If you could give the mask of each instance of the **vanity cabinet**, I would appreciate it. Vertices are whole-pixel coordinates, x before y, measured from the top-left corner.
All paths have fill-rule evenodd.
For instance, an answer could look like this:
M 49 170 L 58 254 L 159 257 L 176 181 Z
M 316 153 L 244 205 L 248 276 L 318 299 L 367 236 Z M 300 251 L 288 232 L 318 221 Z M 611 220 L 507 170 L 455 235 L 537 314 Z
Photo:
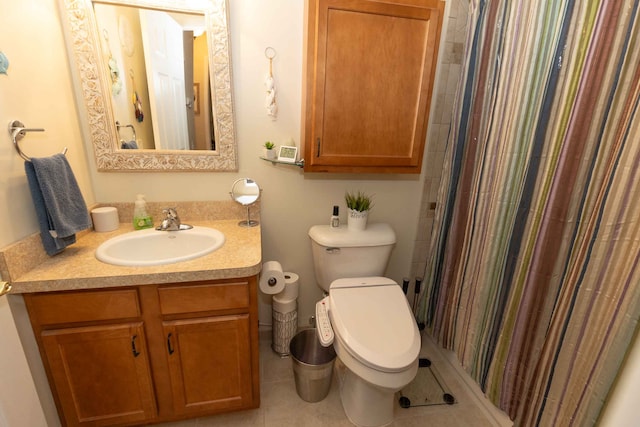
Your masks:
M 155 402 L 148 356 L 142 323 L 138 322 L 100 326 L 56 329 L 42 332 L 42 343 L 50 369 L 51 377 L 57 389 L 60 404 L 69 425 L 93 424 L 98 425 L 140 422 L 155 418 Z
M 174 409 L 176 413 L 183 414 L 206 411 L 214 412 L 223 409 L 248 407 L 252 397 L 249 334 L 249 317 L 245 315 L 233 315 L 164 322 L 164 328 L 167 338 L 169 370 L 174 398 Z
M 217 283 L 201 283 L 162 286 L 158 288 L 159 303 L 163 334 L 166 341 L 166 350 L 172 395 L 173 409 L 176 414 L 186 414 L 213 413 L 217 411 L 252 407 L 254 388 L 251 375 L 255 373 L 251 357 L 257 353 L 257 339 L 252 340 L 251 315 L 245 310 L 250 304 L 249 282 L 244 280 Z M 253 317 L 253 324 L 257 329 L 257 317 Z
M 238 279 L 45 293 L 24 294 L 26 304 L 55 400 L 63 425 L 134 425 L 176 420 L 259 406 L 259 386 L 256 276 Z
M 302 139 L 304 146 L 305 172 L 408 173 L 420 173 L 427 132 L 427 127 L 445 2 L 436 0 L 307 0 L 305 57 L 306 67 L 303 88 L 303 123 Z

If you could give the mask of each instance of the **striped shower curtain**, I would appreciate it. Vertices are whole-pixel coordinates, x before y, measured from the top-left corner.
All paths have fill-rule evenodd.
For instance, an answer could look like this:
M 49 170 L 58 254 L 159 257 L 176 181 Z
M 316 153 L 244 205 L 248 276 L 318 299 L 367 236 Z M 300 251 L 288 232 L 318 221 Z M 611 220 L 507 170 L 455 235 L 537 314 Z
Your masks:
M 640 38 L 638 1 L 622 0 L 471 0 L 465 59 L 449 139 L 425 279 L 427 290 L 420 306 L 420 319 L 444 346 L 454 350 L 463 365 L 489 397 L 520 426 L 587 426 L 595 424 L 632 340 L 640 312 Z

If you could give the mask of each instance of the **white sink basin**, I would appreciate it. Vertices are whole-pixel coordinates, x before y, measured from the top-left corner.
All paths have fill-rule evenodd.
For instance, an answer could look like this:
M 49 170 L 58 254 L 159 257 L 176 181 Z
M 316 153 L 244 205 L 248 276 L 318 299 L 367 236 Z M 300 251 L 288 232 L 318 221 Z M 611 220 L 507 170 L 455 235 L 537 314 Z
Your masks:
M 147 266 L 168 264 L 193 259 L 205 255 L 218 249 L 225 243 L 225 235 L 216 229 L 196 226 L 188 230 L 172 231 L 160 231 L 153 229 L 148 229 L 131 232 L 112 238 L 101 244 L 97 249 L 95 255 L 98 260 L 109 264 L 125 266 Z

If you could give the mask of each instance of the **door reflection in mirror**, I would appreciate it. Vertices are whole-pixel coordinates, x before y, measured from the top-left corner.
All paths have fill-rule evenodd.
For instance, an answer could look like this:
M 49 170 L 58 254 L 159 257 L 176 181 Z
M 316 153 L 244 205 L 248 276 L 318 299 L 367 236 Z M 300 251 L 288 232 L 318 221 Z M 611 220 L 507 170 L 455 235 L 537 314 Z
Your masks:
M 138 137 L 136 146 L 145 149 L 180 150 L 215 150 L 215 137 L 209 75 L 207 36 L 204 15 L 154 10 L 122 5 L 94 3 L 94 10 L 99 31 L 109 36 L 101 39 L 105 63 L 118 64 L 121 89 L 118 93 L 112 92 L 113 115 L 121 124 L 134 126 Z M 202 93 L 194 93 L 196 89 Z

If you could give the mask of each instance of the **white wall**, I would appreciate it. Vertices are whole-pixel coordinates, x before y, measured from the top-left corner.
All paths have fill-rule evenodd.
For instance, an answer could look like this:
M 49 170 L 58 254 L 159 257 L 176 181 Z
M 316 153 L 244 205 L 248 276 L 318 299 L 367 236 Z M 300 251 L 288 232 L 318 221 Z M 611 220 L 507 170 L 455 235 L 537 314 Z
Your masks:
M 0 370 L 0 427 L 9 427 L 27 425 L 37 427 L 46 425 L 45 419 L 25 356 L 21 350 L 21 346 L 17 331 L 12 318 L 8 303 L 6 298 L 0 298 L 0 305 L 0 354 L 0 362 L 3 366 Z
M 19 144 L 26 154 L 33 157 L 48 156 L 68 148 L 67 157 L 73 169 L 87 203 L 93 203 L 94 198 L 85 155 L 85 151 L 78 122 L 67 62 L 63 55 L 64 45 L 55 0 L 29 0 L 22 2 L 6 2 L 2 7 L 3 11 L 0 15 L 0 27 L 3 35 L 0 39 L 0 48 L 10 60 L 8 75 L 0 75 L 0 141 L 0 207 L 4 221 L 0 221 L 0 246 L 5 246 L 37 231 L 37 222 L 24 172 L 24 161 L 16 152 L 6 129 L 9 122 L 14 119 L 22 121 L 27 127 L 44 128 L 45 132 L 29 133 Z M 30 17 L 26 26 L 25 17 Z
M 637 427 L 640 423 L 640 416 L 638 413 L 638 396 L 640 396 L 640 341 L 637 336 L 618 375 L 618 378 L 610 393 L 609 400 L 605 407 L 598 425 L 604 427 Z

